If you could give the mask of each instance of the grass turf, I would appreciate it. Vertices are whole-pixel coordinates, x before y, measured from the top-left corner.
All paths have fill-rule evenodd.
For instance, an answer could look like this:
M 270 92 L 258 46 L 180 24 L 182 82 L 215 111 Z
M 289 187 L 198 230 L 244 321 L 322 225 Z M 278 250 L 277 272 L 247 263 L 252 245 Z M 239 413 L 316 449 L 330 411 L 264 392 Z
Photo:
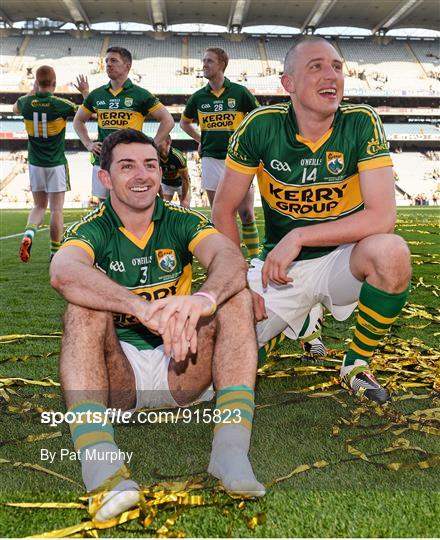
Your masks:
M 297 368 L 314 367 L 301 361 L 298 343 L 287 342 L 279 352 L 294 355 L 287 358 L 274 357 L 276 363 L 267 371 L 279 370 L 281 377 L 259 377 L 257 389 L 257 404 L 266 406 L 257 410 L 251 456 L 258 478 L 267 483 L 284 476 L 300 465 L 326 461 L 332 464 L 322 468 L 312 468 L 272 487 L 264 499 L 243 504 L 207 490 L 208 506 L 185 509 L 172 529 L 194 537 L 216 536 L 257 537 L 309 536 L 384 537 L 439 536 L 440 503 L 437 468 L 389 470 L 379 464 L 390 462 L 417 462 L 438 451 L 438 440 L 429 434 L 413 431 L 400 435 L 430 454 L 411 450 L 379 454 L 397 438 L 390 430 L 377 434 L 373 426 L 385 426 L 388 421 L 366 413 L 356 425 L 341 428 L 339 436 L 332 436 L 332 428 L 341 417 L 352 419 L 357 402 L 345 394 L 320 399 L 309 397 L 311 392 L 293 394 L 288 391 L 326 382 L 333 373 L 303 373 Z M 66 425 L 54 429 L 40 424 L 40 409 L 64 410 L 58 387 L 13 386 L 18 395 L 0 396 L 0 454 L 1 480 L 0 502 L 74 501 L 84 492 L 80 486 L 36 470 L 13 464 L 18 462 L 40 465 L 80 483 L 80 471 L 78 462 L 55 459 L 53 464 L 40 461 L 40 449 L 55 451 L 72 446 Z M 48 285 L 49 249 L 48 231 L 37 233 L 30 264 L 20 264 L 17 254 L 20 237 L 0 240 L 2 305 L 1 335 L 26 334 L 43 335 L 61 331 L 63 301 Z M 205 471 L 209 457 L 212 425 L 189 423 L 118 426 L 115 438 L 123 450 L 133 451 L 132 476 L 146 486 L 161 479 L 188 478 Z M 435 284 L 439 273 L 439 210 L 431 208 L 399 209 L 397 230 L 410 244 L 414 266 L 413 287 L 408 304 L 424 307 L 427 314 L 419 310 L 413 318 L 400 317 L 392 332 L 400 341 L 388 341 L 390 349 L 399 349 L 410 340 L 415 354 L 437 347 L 438 329 L 428 315 L 439 315 Z M 0 379 L 14 377 L 37 380 L 49 377 L 57 381 L 59 336 L 40 338 L 25 338 L 0 343 Z M 81 510 L 29 509 L 14 508 L 1 505 L 0 510 L 0 535 L 8 537 L 30 535 L 75 524 L 86 516 Z M 175 507 L 163 507 L 150 527 L 145 530 L 135 521 L 99 533 L 103 536 L 155 536 L 159 527 L 175 512 Z M 336 350 L 343 349 L 354 319 L 339 324 L 327 316 L 324 333 L 326 345 Z M 0 215 L 0 237 L 19 233 L 24 229 L 27 211 L 3 211 Z M 438 407 L 438 398 L 431 394 L 420 400 L 410 399 L 393 403 L 392 408 L 404 414 Z M 346 452 L 344 440 L 364 435 L 352 444 L 369 455 L 380 454 L 366 462 Z M 22 440 L 30 434 L 51 433 L 61 431 L 62 437 L 27 443 Z M 66 211 L 66 222 L 74 221 L 82 212 Z M 262 523 L 254 527 L 250 519 L 258 514 Z M 260 231 L 263 221 L 261 212 L 256 211 Z M 416 390 L 427 395 L 427 387 Z

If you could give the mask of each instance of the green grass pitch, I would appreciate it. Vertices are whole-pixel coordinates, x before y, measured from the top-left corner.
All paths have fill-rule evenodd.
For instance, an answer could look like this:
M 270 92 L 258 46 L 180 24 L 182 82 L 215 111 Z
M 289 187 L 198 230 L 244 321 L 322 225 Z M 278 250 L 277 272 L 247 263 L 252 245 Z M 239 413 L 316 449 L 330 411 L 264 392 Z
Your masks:
M 410 243 L 414 271 L 408 309 L 398 320 L 376 359 L 389 358 L 397 370 L 378 372 L 380 380 L 403 377 L 426 386 L 395 387 L 396 398 L 384 417 L 371 410 L 359 412 L 360 403 L 344 392 L 329 394 L 337 388 L 291 393 L 329 380 L 336 375 L 337 359 L 344 348 L 355 318 L 340 324 L 327 315 L 323 334 L 331 356 L 317 366 L 327 366 L 327 372 L 301 359 L 299 344 L 288 342 L 271 358 L 257 381 L 255 426 L 250 456 L 258 478 L 268 485 L 302 465 L 319 464 L 272 485 L 263 499 L 241 503 L 213 490 L 212 478 L 203 492 L 206 505 L 191 507 L 161 506 L 154 521 L 145 529 L 137 520 L 98 532 L 102 537 L 126 537 L 178 535 L 197 537 L 438 537 L 440 532 L 439 459 L 440 399 L 433 389 L 433 364 L 439 377 L 439 277 L 440 271 L 439 212 L 438 208 L 399 208 L 396 231 Z M 3 211 L 0 215 L 0 258 L 1 306 L 0 375 L 0 536 L 17 537 L 33 535 L 77 524 L 87 517 L 85 510 L 18 508 L 5 505 L 12 502 L 74 502 L 84 493 L 80 485 L 23 465 L 38 465 L 81 483 L 79 463 L 57 460 L 52 464 L 40 461 L 40 449 L 56 450 L 72 447 L 67 425 L 51 428 L 40 424 L 40 410 L 64 410 L 59 387 L 11 384 L 8 378 L 58 381 L 59 337 L 16 337 L 25 334 L 44 336 L 61 331 L 63 301 L 48 284 L 49 242 L 47 230 L 37 233 L 30 264 L 22 264 L 18 258 L 19 237 L 5 238 L 23 231 L 27 215 L 26 211 Z M 116 427 L 116 441 L 123 450 L 135 452 L 130 467 L 134 478 L 144 486 L 165 480 L 188 479 L 207 470 L 212 432 L 211 425 L 175 423 Z M 61 437 L 31 442 L 26 436 L 61 431 Z M 75 221 L 83 212 L 65 211 L 66 223 Z M 410 378 L 415 363 L 428 362 L 415 378 Z M 351 446 L 366 454 L 366 460 L 349 452 Z M 256 210 L 260 232 L 264 223 L 261 210 Z M 406 463 L 395 471 L 385 466 L 390 463 Z M 169 517 L 168 532 L 157 532 Z M 411 447 L 396 450 L 398 444 Z

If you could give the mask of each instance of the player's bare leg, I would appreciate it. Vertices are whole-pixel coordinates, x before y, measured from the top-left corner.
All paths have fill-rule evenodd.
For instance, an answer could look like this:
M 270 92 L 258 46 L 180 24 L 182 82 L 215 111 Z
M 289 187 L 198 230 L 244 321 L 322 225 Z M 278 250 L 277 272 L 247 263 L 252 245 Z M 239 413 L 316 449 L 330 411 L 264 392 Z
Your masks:
M 111 314 L 68 304 L 64 319 L 64 331 L 60 363 L 60 377 L 67 409 L 76 415 L 89 412 L 94 414 L 94 419 L 103 419 L 107 407 L 118 408 L 125 410 L 133 408 L 136 401 L 135 380 L 133 371 L 121 348 L 115 332 Z M 139 498 L 139 487 L 129 476 L 114 440 L 113 428 L 110 422 L 100 421 L 70 424 L 75 450 L 80 451 L 83 480 L 88 491 L 101 490 L 108 492 L 102 499 L 97 501 L 99 508 L 94 519 L 104 521 L 118 515 L 138 502 Z M 106 458 L 102 456 L 112 456 L 112 461 Z
M 253 496 L 260 496 L 265 494 L 264 486 L 256 480 L 248 458 L 254 407 L 254 391 L 257 363 L 257 345 L 254 327 L 252 300 L 249 291 L 244 290 L 230 299 L 220 307 L 214 318 L 200 325 L 198 333 L 198 351 L 195 359 L 188 359 L 184 366 L 171 362 L 169 372 L 169 386 L 174 398 L 178 403 L 185 404 L 194 401 L 213 380 L 217 395 L 216 409 L 220 409 L 219 421 L 215 427 L 210 463 L 208 471 L 220 480 L 227 491 Z
M 210 207 L 211 208 L 213 207 L 215 195 L 216 192 L 212 190 L 206 190 L 206 193 L 209 201 Z
M 50 221 L 51 256 L 51 259 L 60 248 L 64 230 L 64 224 L 63 209 L 65 196 L 65 192 L 57 192 L 53 193 L 49 193 Z
M 42 190 L 38 192 L 32 192 L 34 202 L 34 206 L 28 217 L 27 223 L 23 238 L 20 245 L 19 255 L 22 262 L 28 262 L 30 259 L 30 252 L 36 231 L 43 221 L 48 202 L 48 194 Z

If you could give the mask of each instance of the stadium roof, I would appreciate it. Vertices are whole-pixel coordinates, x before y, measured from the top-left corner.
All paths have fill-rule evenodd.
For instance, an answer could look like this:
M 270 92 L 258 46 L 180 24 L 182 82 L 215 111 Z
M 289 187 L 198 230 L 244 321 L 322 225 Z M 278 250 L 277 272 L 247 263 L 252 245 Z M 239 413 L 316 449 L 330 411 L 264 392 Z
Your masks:
M 11 26 L 14 22 L 42 18 L 88 26 L 97 23 L 114 21 L 142 23 L 151 25 L 158 29 L 165 29 L 170 25 L 185 23 L 201 23 L 221 25 L 231 30 L 254 25 L 279 25 L 295 27 L 305 31 L 326 27 L 344 26 L 366 28 L 374 32 L 399 28 L 420 28 L 434 30 L 440 30 L 440 5 L 438 0 L 372 0 L 368 1 L 356 0 L 2 0 L 0 10 L 0 20 Z

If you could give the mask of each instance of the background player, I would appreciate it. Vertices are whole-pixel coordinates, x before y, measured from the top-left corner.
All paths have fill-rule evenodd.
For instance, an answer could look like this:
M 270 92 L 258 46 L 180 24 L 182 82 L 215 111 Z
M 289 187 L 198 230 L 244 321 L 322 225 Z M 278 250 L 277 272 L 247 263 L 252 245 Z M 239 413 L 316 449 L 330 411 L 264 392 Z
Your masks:
M 56 74 L 52 67 L 43 65 L 37 69 L 35 82 L 32 90 L 24 96 L 20 97 L 13 106 L 13 113 L 22 115 L 28 136 L 28 154 L 30 185 L 34 202 L 34 206 L 28 217 L 26 229 L 20 246 L 19 255 L 22 262 L 28 262 L 30 258 L 30 252 L 36 231 L 43 221 L 44 215 L 49 202 L 50 210 L 50 224 L 51 258 L 59 248 L 63 233 L 63 209 L 65 194 L 70 188 L 70 182 L 68 165 L 65 153 L 65 131 L 67 118 L 74 115 L 78 107 L 73 102 L 53 95 L 56 87 Z M 83 97 L 87 96 L 87 90 L 83 91 Z
M 204 215 L 163 202 L 157 195 L 161 179 L 158 151 L 152 139 L 135 130 L 119 130 L 105 139 L 102 149 L 100 179 L 110 191 L 110 200 L 67 231 L 63 247 L 51 264 L 51 283 L 69 302 L 65 315 L 60 365 L 61 382 L 67 407 L 75 414 L 88 411 L 103 416 L 108 406 L 127 410 L 144 407 L 177 406 L 213 398 L 209 386 L 213 381 L 217 394 L 216 408 L 223 411 L 215 430 L 208 472 L 220 479 L 225 489 L 245 494 L 264 495 L 264 487 L 256 480 L 247 456 L 252 426 L 257 355 L 251 296 L 246 288 L 246 265 L 239 250 L 229 239 L 218 233 Z M 99 423 L 78 424 L 70 425 L 75 449 L 81 453 L 82 475 L 87 489 L 108 492 L 98 502 L 96 519 L 101 521 L 113 517 L 137 502 L 139 487 L 129 476 L 122 460 L 111 462 L 93 459 L 93 450 L 118 453 L 111 425 Z M 191 266 L 193 253 L 207 270 L 207 278 L 199 291 L 191 296 Z M 226 411 L 238 410 L 232 423 Z
M 172 201 L 175 193 L 177 193 L 181 206 L 190 207 L 190 180 L 187 165 L 187 160 L 183 153 L 172 146 L 172 140 L 169 134 L 165 140 L 161 142 L 158 146 L 160 153 L 160 164 L 162 171 L 162 179 L 161 188 L 162 198 L 167 201 Z
M 92 195 L 102 200 L 107 197 L 108 192 L 102 185 L 98 178 L 99 164 L 99 156 L 101 151 L 102 143 L 106 136 L 116 130 L 124 128 L 132 128 L 142 131 L 145 115 L 150 114 L 160 124 L 154 140 L 158 145 L 169 133 L 174 126 L 174 122 L 172 116 L 156 97 L 146 90 L 132 83 L 128 76 L 132 63 L 131 53 L 127 49 L 120 47 L 111 47 L 107 49 L 105 60 L 106 70 L 110 82 L 92 91 L 79 109 L 74 119 L 74 128 L 84 146 L 93 154 Z M 98 141 L 92 141 L 89 136 L 86 123 L 95 112 L 97 116 L 98 128 Z
M 244 86 L 229 81 L 224 75 L 229 59 L 227 54 L 223 49 L 211 47 L 205 50 L 203 58 L 203 75 L 208 81 L 207 85 L 193 94 L 188 101 L 181 118 L 180 125 L 184 131 L 199 143 L 199 152 L 202 164 L 202 187 L 206 192 L 212 208 L 213 202 L 219 181 L 223 174 L 229 139 L 247 113 L 260 106 L 257 100 Z M 254 212 L 254 189 L 252 185 L 237 209 L 242 223 L 242 236 L 250 257 L 258 256 L 259 247 L 259 239 Z M 200 129 L 200 133 L 192 126 L 192 122 L 198 122 Z
M 393 171 L 383 127 L 377 113 L 370 106 L 341 104 L 344 86 L 342 61 L 337 51 L 324 38 L 312 37 L 301 41 L 287 53 L 282 82 L 292 102 L 262 108 L 247 117 L 231 140 L 224 179 L 217 192 L 213 215 L 216 228 L 238 241 L 234 215 L 260 165 L 259 182 L 265 216 L 266 236 L 262 262 L 250 270 L 248 278 L 251 288 L 258 293 L 259 320 L 266 312 L 268 319 L 258 324 L 257 332 L 261 343 L 287 328 L 296 337 L 311 304 L 321 301 L 339 321 L 347 318 L 358 303 L 359 309 L 353 340 L 344 358 L 341 373 L 342 382 L 355 392 L 381 403 L 388 399 L 388 393 L 375 380 L 369 369 L 369 361 L 380 340 L 398 316 L 406 300 L 411 272 L 409 250 L 401 237 L 392 234 L 396 216 Z

